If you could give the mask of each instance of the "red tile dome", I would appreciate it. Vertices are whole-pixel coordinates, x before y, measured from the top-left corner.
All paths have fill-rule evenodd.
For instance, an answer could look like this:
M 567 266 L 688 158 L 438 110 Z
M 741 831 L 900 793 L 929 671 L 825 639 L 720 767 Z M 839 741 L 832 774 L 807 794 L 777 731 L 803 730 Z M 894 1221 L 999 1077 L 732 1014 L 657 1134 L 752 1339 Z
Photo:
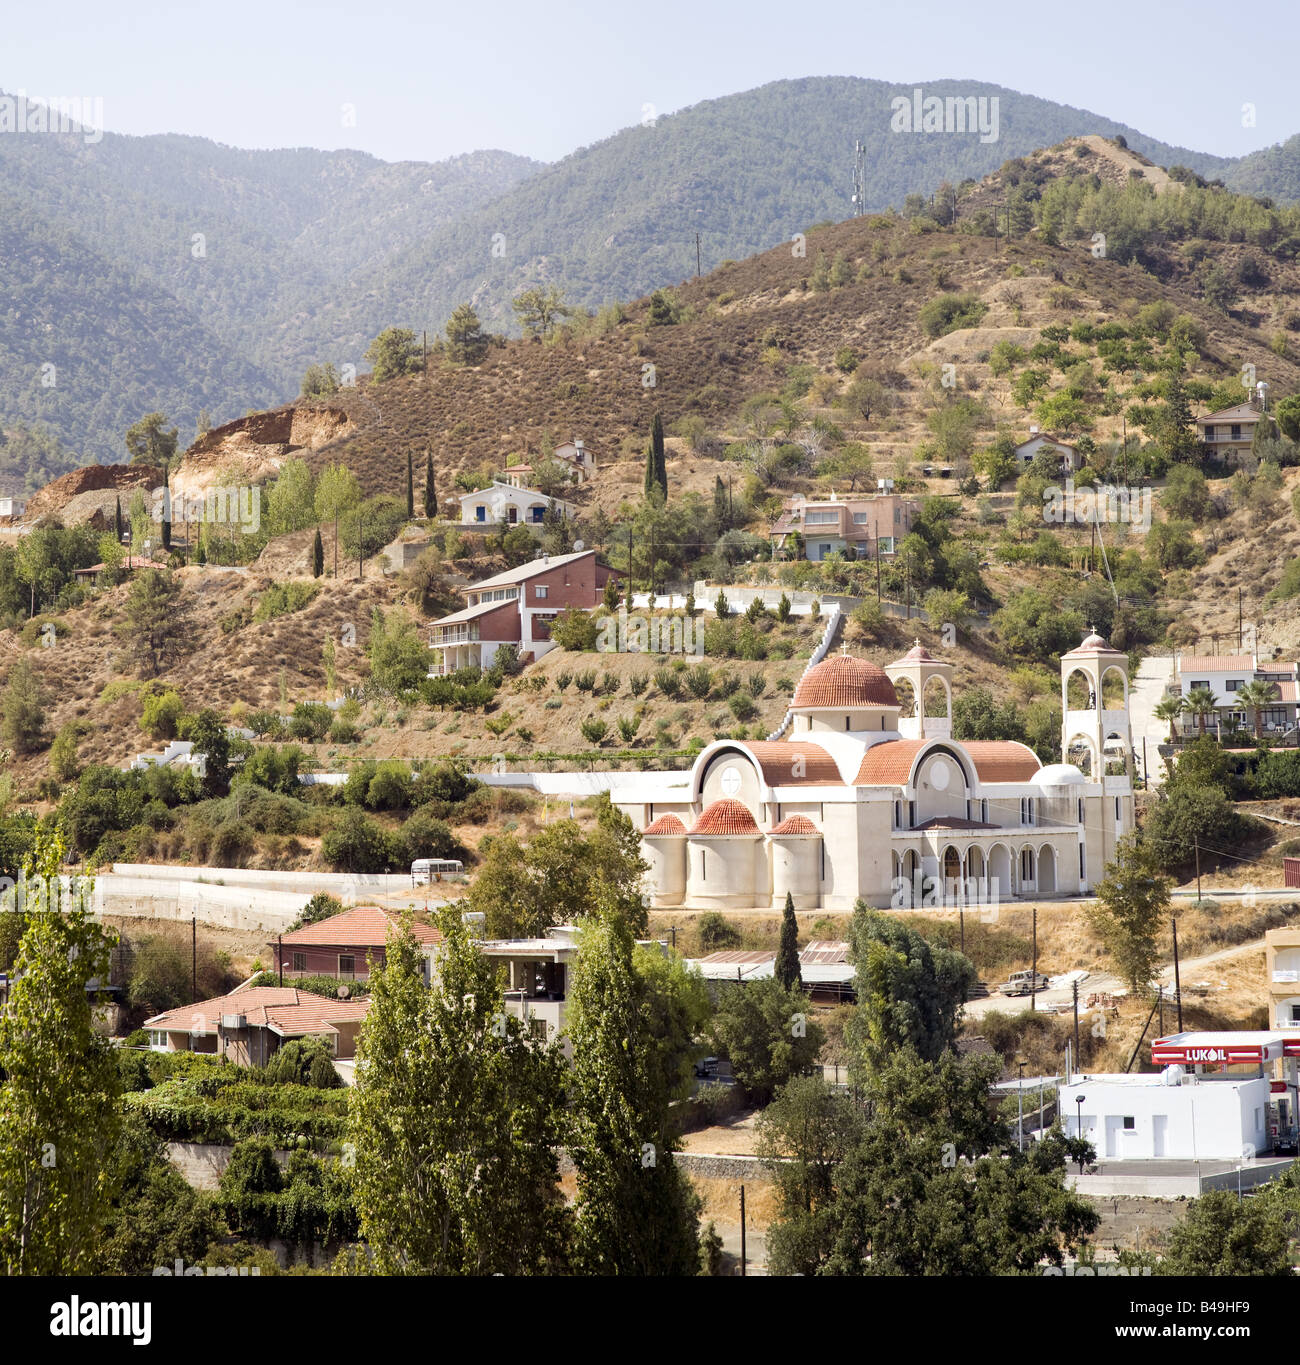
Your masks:
M 658 818 L 645 828 L 642 832 L 642 837 L 665 836 L 684 836 L 686 832 L 685 825 L 676 815 L 668 814 Z
M 811 820 L 802 815 L 792 815 L 782 821 L 772 829 L 771 834 L 775 836 L 791 835 L 796 836 L 817 835 L 819 832 Z
M 750 810 L 740 801 L 730 798 L 723 798 L 712 803 L 705 808 L 690 832 L 692 836 L 743 835 L 757 835 L 761 832 Z
M 796 689 L 792 702 L 792 709 L 825 708 L 897 707 L 899 703 L 894 686 L 881 667 L 867 660 L 845 655 L 839 655 L 824 660 L 806 673 Z

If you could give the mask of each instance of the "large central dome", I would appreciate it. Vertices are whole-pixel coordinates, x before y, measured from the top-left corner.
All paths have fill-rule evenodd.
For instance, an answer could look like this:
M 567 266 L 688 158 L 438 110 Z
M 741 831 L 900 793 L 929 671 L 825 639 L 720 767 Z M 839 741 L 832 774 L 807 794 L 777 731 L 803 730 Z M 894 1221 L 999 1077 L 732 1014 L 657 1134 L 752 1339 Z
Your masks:
M 897 708 L 899 703 L 894 685 L 882 668 L 867 660 L 845 655 L 837 655 L 825 660 L 807 672 L 797 687 L 792 702 L 792 709 L 832 708 L 845 710 L 867 707 L 882 707 Z

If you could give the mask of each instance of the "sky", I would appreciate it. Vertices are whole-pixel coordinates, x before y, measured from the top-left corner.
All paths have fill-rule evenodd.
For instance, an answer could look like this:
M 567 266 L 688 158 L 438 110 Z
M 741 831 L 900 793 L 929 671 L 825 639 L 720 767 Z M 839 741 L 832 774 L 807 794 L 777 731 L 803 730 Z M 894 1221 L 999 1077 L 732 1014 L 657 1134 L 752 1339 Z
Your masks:
M 1236 7 L 1199 0 L 1133 0 L 1126 5 L 933 0 L 923 6 L 901 0 L 824 0 L 816 7 L 775 0 L 547 3 L 489 0 L 447 6 L 435 0 L 376 0 L 352 4 L 233 0 L 201 5 L 66 0 L 56 8 L 9 4 L 0 23 L 0 90 L 33 96 L 102 98 L 104 127 L 119 133 L 187 132 L 239 147 L 359 148 L 386 160 L 434 160 L 492 147 L 550 162 L 641 121 L 647 104 L 660 114 L 776 80 L 850 74 L 910 86 L 944 78 L 987 81 L 1108 116 L 1160 140 L 1219 155 L 1239 155 L 1300 133 L 1300 84 L 1293 77 L 1300 18 L 1296 0 L 1268 0 Z

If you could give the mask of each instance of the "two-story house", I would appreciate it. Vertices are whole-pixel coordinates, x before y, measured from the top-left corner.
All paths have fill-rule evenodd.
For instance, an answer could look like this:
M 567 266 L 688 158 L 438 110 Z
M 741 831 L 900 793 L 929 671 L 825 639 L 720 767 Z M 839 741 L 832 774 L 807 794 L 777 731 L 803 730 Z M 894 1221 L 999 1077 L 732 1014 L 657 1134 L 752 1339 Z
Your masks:
M 1251 451 L 1256 427 L 1264 415 L 1253 402 L 1248 401 L 1195 419 L 1199 438 L 1208 453 L 1218 459 L 1238 459 Z
M 1300 665 L 1282 660 L 1260 661 L 1255 654 L 1204 656 L 1176 654 L 1166 694 L 1186 699 L 1193 690 L 1210 692 L 1214 699 L 1216 715 L 1203 718 L 1189 713 L 1178 717 L 1177 730 L 1182 736 L 1192 736 L 1203 731 L 1213 733 L 1223 726 L 1231 728 L 1253 728 L 1257 722 L 1254 712 L 1242 703 L 1237 695 L 1247 683 L 1257 682 L 1272 685 L 1275 701 L 1259 711 L 1258 724 L 1262 734 L 1283 734 L 1297 725 L 1297 703 L 1300 698 Z
M 833 494 L 829 498 L 813 500 L 798 496 L 786 498 L 783 511 L 769 533 L 774 553 L 792 549 L 792 537 L 796 532 L 802 537 L 805 559 L 819 562 L 831 553 L 853 549 L 858 558 L 888 558 L 895 554 L 898 545 L 909 532 L 920 507 L 915 501 L 893 494 L 840 498 Z
M 556 446 L 552 457 L 567 467 L 572 481 L 575 485 L 582 485 L 592 477 L 596 468 L 594 456 L 580 437 Z M 505 481 L 515 486 L 524 486 L 529 482 L 535 465 L 531 462 L 521 461 L 508 466 L 505 471 Z
M 466 608 L 432 623 L 430 645 L 437 656 L 429 677 L 442 676 L 462 668 L 489 668 L 502 644 L 514 644 L 523 660 L 537 659 L 553 647 L 549 626 L 562 611 L 573 609 L 591 610 L 602 602 L 605 585 L 615 571 L 597 563 L 595 550 L 556 556 L 543 556 L 493 577 L 460 589 L 466 596 Z

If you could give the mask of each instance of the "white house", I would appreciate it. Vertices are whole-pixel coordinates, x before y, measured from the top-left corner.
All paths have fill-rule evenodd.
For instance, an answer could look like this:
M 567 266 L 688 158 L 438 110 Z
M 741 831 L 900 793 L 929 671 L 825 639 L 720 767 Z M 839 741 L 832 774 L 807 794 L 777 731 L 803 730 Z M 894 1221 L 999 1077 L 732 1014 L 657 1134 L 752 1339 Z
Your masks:
M 653 906 L 709 909 L 782 907 L 789 892 L 797 908 L 851 910 L 858 897 L 880 907 L 968 904 L 1086 893 L 1100 877 L 1121 836 L 1133 827 L 1132 758 L 1125 656 L 1093 633 L 1062 657 L 1062 762 L 1045 766 L 1028 746 L 1010 741 L 957 741 L 952 738 L 952 666 L 919 646 L 885 667 L 843 653 L 808 669 L 794 691 L 783 739 L 714 742 L 701 752 L 689 773 L 613 775 L 609 796 L 641 832 L 647 893 Z
M 27 503 L 26 499 L 19 497 L 0 497 L 0 517 L 16 518 L 22 516 L 25 510 Z
M 1260 1076 L 1188 1074 L 1181 1065 L 1170 1065 L 1158 1074 L 1116 1073 L 1077 1077 L 1059 1088 L 1060 1114 L 1068 1137 L 1082 1134 L 1094 1147 L 1099 1161 L 1150 1160 L 1234 1161 L 1251 1158 L 1270 1147 L 1269 1126 L 1270 1080 Z
M 1207 690 L 1213 695 L 1218 722 L 1230 726 L 1254 726 L 1254 713 L 1240 701 L 1237 695 L 1248 682 L 1262 682 L 1273 686 L 1274 704 L 1261 708 L 1258 720 L 1263 733 L 1281 733 L 1295 727 L 1297 720 L 1297 704 L 1300 697 L 1300 667 L 1296 663 L 1277 659 L 1261 661 L 1255 653 L 1205 656 L 1176 653 L 1172 672 L 1167 687 L 1167 695 L 1186 698 L 1192 690 Z M 1216 718 L 1207 718 L 1204 728 L 1197 716 L 1183 715 L 1178 722 L 1180 733 L 1191 736 L 1204 729 L 1212 733 L 1217 729 Z
M 495 479 L 490 487 L 460 496 L 462 526 L 481 527 L 524 524 L 541 528 L 547 508 L 554 508 L 566 518 L 572 518 L 577 510 L 573 504 L 559 499 L 548 499 L 542 492 Z
M 575 484 L 580 485 L 588 481 L 594 473 L 596 466 L 594 456 L 580 437 L 555 446 L 552 457 L 568 467 L 570 477 Z M 521 461 L 505 468 L 506 481 L 516 485 L 521 484 L 531 476 L 534 467 L 533 463 Z
M 1062 473 L 1071 473 L 1080 469 L 1085 461 L 1074 446 L 1055 437 L 1048 433 L 1040 433 L 1037 428 L 1031 428 L 1029 439 L 1015 447 L 1015 457 L 1022 467 L 1028 465 L 1039 452 L 1045 447 L 1059 454 Z

